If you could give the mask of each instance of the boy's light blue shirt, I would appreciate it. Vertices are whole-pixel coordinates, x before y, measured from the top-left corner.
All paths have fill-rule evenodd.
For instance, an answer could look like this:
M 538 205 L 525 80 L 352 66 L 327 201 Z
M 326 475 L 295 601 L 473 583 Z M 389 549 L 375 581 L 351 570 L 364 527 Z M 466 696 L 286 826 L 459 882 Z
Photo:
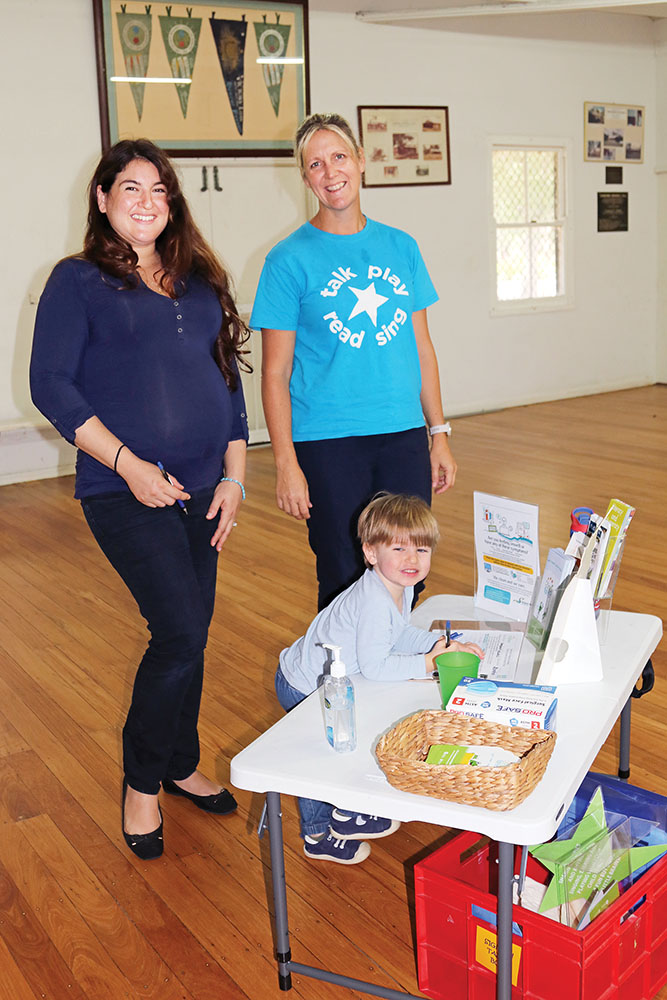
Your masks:
M 399 611 L 388 590 L 373 570 L 367 569 L 363 576 L 348 588 L 315 617 L 306 634 L 280 653 L 281 670 L 288 683 L 306 695 L 315 690 L 331 654 L 320 644 L 325 643 L 341 646 L 340 656 L 350 676 L 359 673 L 373 680 L 392 681 L 426 677 L 425 653 L 431 650 L 440 636 L 409 624 L 414 587 L 405 588 L 403 599 L 403 611 Z
M 323 232 L 308 222 L 274 247 L 266 257 L 249 326 L 297 332 L 290 387 L 293 441 L 305 441 L 398 432 L 424 425 L 420 401 L 421 373 L 412 315 L 436 302 L 438 297 L 415 240 L 401 230 L 367 219 L 364 229 L 350 236 Z

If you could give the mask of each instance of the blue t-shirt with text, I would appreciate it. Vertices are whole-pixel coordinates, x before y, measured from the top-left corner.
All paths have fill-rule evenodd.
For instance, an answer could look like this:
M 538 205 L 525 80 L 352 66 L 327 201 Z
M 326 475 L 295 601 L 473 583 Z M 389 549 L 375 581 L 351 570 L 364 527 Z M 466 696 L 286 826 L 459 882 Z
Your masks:
M 350 236 L 323 232 L 308 222 L 274 247 L 266 257 L 251 317 L 250 327 L 296 331 L 296 341 L 290 385 L 293 441 L 303 441 L 397 432 L 423 425 L 420 401 L 421 371 L 411 314 L 432 305 L 438 298 L 415 240 L 400 230 L 368 219 L 363 230 Z

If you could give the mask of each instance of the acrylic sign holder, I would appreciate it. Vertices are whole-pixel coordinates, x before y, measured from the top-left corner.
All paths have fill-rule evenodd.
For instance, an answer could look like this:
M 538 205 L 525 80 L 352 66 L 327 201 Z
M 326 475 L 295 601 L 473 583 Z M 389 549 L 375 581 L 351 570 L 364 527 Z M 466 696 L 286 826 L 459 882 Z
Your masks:
M 584 576 L 576 575 L 566 588 L 557 610 L 537 678 L 535 683 L 556 685 L 570 683 L 596 682 L 603 679 L 600 646 L 590 581 Z

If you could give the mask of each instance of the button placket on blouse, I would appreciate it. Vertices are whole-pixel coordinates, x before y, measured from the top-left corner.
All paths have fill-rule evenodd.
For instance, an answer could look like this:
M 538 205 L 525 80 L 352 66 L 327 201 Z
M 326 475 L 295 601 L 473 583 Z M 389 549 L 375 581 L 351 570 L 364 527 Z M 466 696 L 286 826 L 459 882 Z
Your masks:
M 179 339 L 183 339 L 184 331 L 180 325 L 177 329 L 177 334 L 179 335 Z M 176 316 L 176 321 L 182 321 L 183 318 L 182 313 L 178 312 Z M 181 308 L 179 301 L 173 301 L 173 305 L 175 309 Z

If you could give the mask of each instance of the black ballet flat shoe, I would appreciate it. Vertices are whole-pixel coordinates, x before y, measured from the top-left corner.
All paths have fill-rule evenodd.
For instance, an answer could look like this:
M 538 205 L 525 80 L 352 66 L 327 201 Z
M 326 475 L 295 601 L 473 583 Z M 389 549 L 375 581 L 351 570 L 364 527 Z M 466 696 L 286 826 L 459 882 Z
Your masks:
M 166 778 L 162 782 L 162 786 L 165 792 L 169 794 L 182 796 L 190 800 L 199 808 L 207 812 L 222 815 L 236 810 L 237 802 L 229 791 L 222 789 L 219 793 L 206 796 L 193 794 L 180 787 L 174 782 Z
M 128 834 L 124 828 L 125 800 L 128 782 L 124 781 L 123 788 L 123 834 L 126 844 L 135 855 L 142 860 L 151 860 L 160 857 L 163 852 L 163 817 L 159 808 L 160 823 L 157 829 L 146 834 Z

